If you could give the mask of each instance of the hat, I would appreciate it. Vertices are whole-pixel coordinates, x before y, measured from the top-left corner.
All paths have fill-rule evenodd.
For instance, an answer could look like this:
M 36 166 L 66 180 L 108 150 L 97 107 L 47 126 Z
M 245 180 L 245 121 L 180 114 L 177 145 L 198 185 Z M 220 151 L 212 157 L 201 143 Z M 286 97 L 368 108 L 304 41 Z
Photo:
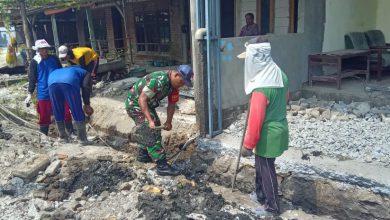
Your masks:
M 45 39 L 40 39 L 35 41 L 35 45 L 31 48 L 34 50 L 37 50 L 41 48 L 47 48 L 51 47 Z
M 66 57 L 68 52 L 68 50 L 67 46 L 63 45 L 58 48 L 59 58 L 61 59 Z
M 264 35 L 259 35 L 261 36 L 258 36 L 249 40 L 249 41 L 245 43 L 245 47 L 247 47 L 247 45 L 252 44 L 260 43 L 269 42 L 269 41 L 268 37 Z M 246 51 L 243 52 L 237 55 L 237 58 L 241 59 L 245 59 L 246 57 Z
M 179 74 L 180 72 L 185 82 L 185 85 L 189 87 L 190 87 L 194 86 L 192 84 L 193 71 L 191 67 L 192 66 L 186 65 L 180 65 L 177 70 L 178 70 Z

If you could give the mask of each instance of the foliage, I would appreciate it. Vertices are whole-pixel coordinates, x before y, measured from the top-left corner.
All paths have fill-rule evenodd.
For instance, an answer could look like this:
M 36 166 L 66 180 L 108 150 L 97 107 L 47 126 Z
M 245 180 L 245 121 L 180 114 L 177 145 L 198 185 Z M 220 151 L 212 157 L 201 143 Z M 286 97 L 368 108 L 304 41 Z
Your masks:
M 18 10 L 19 8 L 19 3 L 23 1 L 26 3 L 26 10 L 30 10 L 38 8 L 45 6 L 62 7 L 78 7 L 83 3 L 88 2 L 84 0 L 0 0 L 0 22 L 5 22 L 3 23 L 8 24 L 10 21 L 10 10 Z

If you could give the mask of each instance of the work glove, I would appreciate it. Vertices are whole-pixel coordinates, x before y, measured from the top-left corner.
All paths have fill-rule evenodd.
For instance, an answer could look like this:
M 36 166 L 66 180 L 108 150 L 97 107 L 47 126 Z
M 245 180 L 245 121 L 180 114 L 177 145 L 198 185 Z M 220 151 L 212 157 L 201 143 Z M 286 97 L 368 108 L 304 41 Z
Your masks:
M 249 157 L 253 155 L 253 151 L 248 149 L 244 146 L 243 146 L 241 150 L 241 155 L 244 157 Z
M 29 93 L 25 100 L 24 103 L 25 101 L 26 107 L 29 107 L 31 103 L 32 97 L 31 93 L 30 95 Z

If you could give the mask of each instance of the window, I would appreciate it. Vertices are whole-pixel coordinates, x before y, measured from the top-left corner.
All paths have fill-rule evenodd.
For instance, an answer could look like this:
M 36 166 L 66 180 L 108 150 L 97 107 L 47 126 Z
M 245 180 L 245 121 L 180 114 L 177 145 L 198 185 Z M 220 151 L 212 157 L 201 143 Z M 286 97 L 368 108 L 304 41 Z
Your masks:
M 170 28 L 169 11 L 158 11 L 156 12 L 149 12 L 137 13 L 135 16 L 136 37 L 137 47 L 137 51 L 165 52 L 168 52 L 171 39 L 170 32 Z
M 273 33 L 276 34 L 303 33 L 304 25 L 304 10 L 305 0 L 236 0 L 235 3 L 236 7 L 235 11 L 236 15 L 236 25 L 235 30 L 237 37 L 242 27 L 246 25 L 245 18 L 246 13 L 251 13 L 255 16 L 255 21 L 259 26 L 261 34 Z

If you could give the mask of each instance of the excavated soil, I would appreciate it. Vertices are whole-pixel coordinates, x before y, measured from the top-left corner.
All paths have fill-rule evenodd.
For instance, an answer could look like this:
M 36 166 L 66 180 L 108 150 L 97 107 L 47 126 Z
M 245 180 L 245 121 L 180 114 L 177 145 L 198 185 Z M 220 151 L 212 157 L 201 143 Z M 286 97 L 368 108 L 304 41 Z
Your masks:
M 46 189 L 47 195 L 47 199 L 50 201 L 61 201 L 68 198 L 70 193 L 74 192 L 78 189 L 83 189 L 83 196 L 88 197 L 96 195 L 100 195 L 103 191 L 111 192 L 117 189 L 117 184 L 121 182 L 126 182 L 134 179 L 137 177 L 127 164 L 121 164 L 108 161 L 90 161 L 86 162 L 78 159 L 75 159 L 68 161 L 66 170 L 64 173 L 51 178 L 48 178 L 43 182 L 49 185 Z
M 187 219 L 186 216 L 191 213 L 201 214 L 208 217 L 210 219 L 238 219 L 242 220 L 251 219 L 249 215 L 241 214 L 233 215 L 227 212 L 220 211 L 226 203 L 222 196 L 214 194 L 211 188 L 203 185 L 195 187 L 186 186 L 177 190 L 166 196 L 158 194 L 141 194 L 138 198 L 139 202 L 137 207 L 143 211 L 143 216 L 147 219 Z

